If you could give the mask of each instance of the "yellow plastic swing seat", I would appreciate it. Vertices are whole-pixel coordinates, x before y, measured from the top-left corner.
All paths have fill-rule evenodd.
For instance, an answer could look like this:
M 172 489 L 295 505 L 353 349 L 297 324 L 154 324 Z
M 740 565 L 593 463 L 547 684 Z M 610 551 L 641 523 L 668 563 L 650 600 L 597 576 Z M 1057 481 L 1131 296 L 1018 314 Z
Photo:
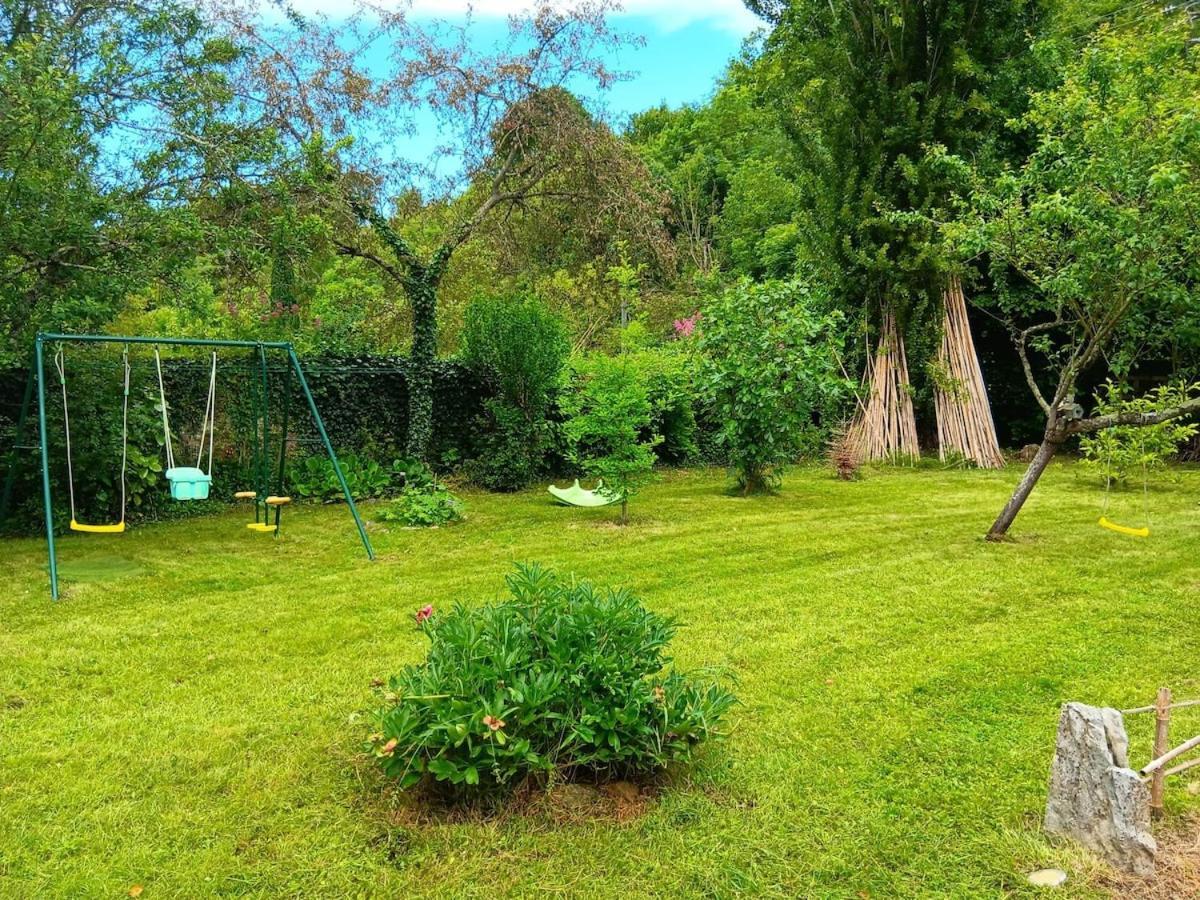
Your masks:
M 263 533 L 270 533 L 276 531 L 276 525 L 268 523 L 256 523 L 247 523 L 246 528 L 253 531 Z
M 264 501 L 267 506 L 271 506 L 273 507 L 286 505 L 291 502 L 291 498 L 287 496 L 268 496 Z
M 1111 521 L 1106 516 L 1101 516 L 1098 523 L 1102 527 L 1111 531 L 1122 534 L 1135 537 L 1144 538 L 1149 537 L 1150 531 L 1148 527 L 1134 528 L 1117 524 Z
M 254 491 L 239 491 L 234 494 L 235 499 L 255 499 L 258 494 Z
M 101 534 L 118 534 L 125 532 L 125 522 L 123 521 L 114 524 L 102 525 L 96 525 L 80 523 L 72 519 L 69 525 L 70 530 L 79 532 Z

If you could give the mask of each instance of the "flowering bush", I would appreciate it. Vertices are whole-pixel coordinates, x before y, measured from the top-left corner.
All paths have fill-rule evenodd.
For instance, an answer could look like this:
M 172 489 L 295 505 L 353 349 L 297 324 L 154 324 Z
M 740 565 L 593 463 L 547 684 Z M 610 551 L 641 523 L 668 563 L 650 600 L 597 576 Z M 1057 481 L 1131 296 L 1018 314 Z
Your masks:
M 667 646 L 676 628 L 673 622 L 647 610 L 636 597 L 624 590 L 600 590 L 585 582 L 568 582 L 535 565 L 520 567 L 508 579 L 509 599 L 479 607 L 456 606 L 445 612 L 426 606 L 415 614 L 417 627 L 431 643 L 424 663 L 409 666 L 378 688 L 381 700 L 366 747 L 386 773 L 406 789 L 424 781 L 442 786 L 453 796 L 468 797 L 511 790 L 530 777 L 573 776 L 623 777 L 655 771 L 670 763 L 688 760 L 705 739 L 718 736 L 722 719 L 736 699 L 715 680 L 668 670 Z

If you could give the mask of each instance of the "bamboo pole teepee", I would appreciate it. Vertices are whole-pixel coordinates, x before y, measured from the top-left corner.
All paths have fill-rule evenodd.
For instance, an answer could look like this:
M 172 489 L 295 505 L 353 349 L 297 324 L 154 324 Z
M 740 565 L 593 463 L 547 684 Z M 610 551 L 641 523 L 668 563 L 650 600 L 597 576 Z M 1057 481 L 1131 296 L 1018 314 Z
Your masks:
M 987 394 L 971 333 L 961 284 L 957 278 L 952 278 L 945 293 L 943 333 L 938 362 L 941 377 L 935 379 L 935 406 L 940 458 L 945 460 L 947 452 L 959 453 L 982 468 L 1001 468 L 1005 464 L 997 439 Z
M 867 398 L 850 428 L 851 442 L 864 460 L 891 460 L 902 457 L 913 459 L 920 455 L 903 338 L 892 313 L 886 312 L 883 317 L 879 344 L 873 359 L 869 360 L 865 380 Z

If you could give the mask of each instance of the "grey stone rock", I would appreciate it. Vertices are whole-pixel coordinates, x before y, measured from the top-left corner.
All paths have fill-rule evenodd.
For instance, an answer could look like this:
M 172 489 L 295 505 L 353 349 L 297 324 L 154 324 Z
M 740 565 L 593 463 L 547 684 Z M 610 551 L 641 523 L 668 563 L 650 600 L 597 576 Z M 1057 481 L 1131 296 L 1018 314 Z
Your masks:
M 1128 765 L 1128 740 L 1120 712 L 1114 709 L 1092 707 L 1078 703 L 1066 703 L 1061 712 L 1044 823 L 1047 832 L 1069 837 L 1102 856 L 1114 867 L 1138 875 L 1154 875 L 1156 844 L 1150 830 L 1149 788 Z

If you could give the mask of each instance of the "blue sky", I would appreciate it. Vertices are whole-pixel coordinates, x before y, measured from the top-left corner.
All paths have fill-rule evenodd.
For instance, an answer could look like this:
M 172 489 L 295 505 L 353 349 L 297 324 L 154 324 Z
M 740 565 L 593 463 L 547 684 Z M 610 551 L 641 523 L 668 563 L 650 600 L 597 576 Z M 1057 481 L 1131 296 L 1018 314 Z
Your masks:
M 701 102 L 709 97 L 729 61 L 737 55 L 745 38 L 761 24 L 738 0 L 624 0 L 623 8 L 610 17 L 616 30 L 642 38 L 643 46 L 626 46 L 607 60 L 611 68 L 632 75 L 596 98 L 603 104 L 608 120 L 620 128 L 631 114 L 665 102 L 670 106 Z M 461 22 L 469 11 L 473 21 L 470 33 L 487 50 L 506 33 L 506 16 L 525 10 L 530 0 L 406 0 L 413 16 Z M 430 116 L 430 128 L 411 138 L 393 139 L 393 145 L 401 157 L 426 159 L 437 145 L 436 126 Z M 349 12 L 351 0 L 292 0 L 302 12 L 318 11 L 335 18 L 343 5 Z

